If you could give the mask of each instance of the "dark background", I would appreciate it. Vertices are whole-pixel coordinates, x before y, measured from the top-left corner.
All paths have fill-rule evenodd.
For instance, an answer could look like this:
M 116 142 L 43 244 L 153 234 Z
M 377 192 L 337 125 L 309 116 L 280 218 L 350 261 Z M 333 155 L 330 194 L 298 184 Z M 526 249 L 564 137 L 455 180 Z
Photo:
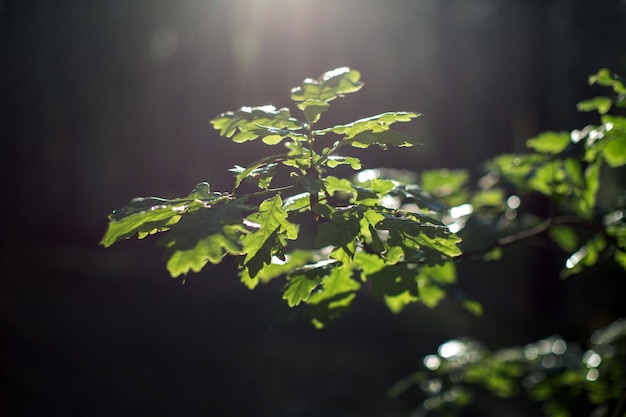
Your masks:
M 151 242 L 126 241 L 107 250 L 97 245 L 107 226 L 107 214 L 137 196 L 183 197 L 200 181 L 208 180 L 214 190 L 230 190 L 233 181 L 226 171 L 235 164 L 244 165 L 269 152 L 262 144 L 234 145 L 213 132 L 208 121 L 217 114 L 246 105 L 290 106 L 288 90 L 306 78 L 343 65 L 359 69 L 366 87 L 358 94 L 336 101 L 322 123 L 343 122 L 390 110 L 413 110 L 426 115 L 404 129 L 424 145 L 398 151 L 364 153 L 365 164 L 418 170 L 436 167 L 479 169 L 482 161 L 499 153 L 524 150 L 524 140 L 545 129 L 570 130 L 598 121 L 594 115 L 576 113 L 575 103 L 599 92 L 587 84 L 587 76 L 604 66 L 626 74 L 626 1 L 383 0 L 161 0 L 59 1 L 0 0 L 0 160 L 3 178 L 0 309 L 0 416 L 218 415 L 263 416 L 343 415 L 360 416 L 408 416 L 420 398 L 408 394 L 393 402 L 386 397 L 386 388 L 418 367 L 421 356 L 435 351 L 440 342 L 461 335 L 483 338 L 490 348 L 524 344 L 556 332 L 583 342 L 593 328 L 607 324 L 619 314 L 624 279 L 608 269 L 560 282 L 557 272 L 564 259 L 550 251 L 517 245 L 497 264 L 466 263 L 460 270 L 460 286 L 484 304 L 485 316 L 477 320 L 448 300 L 433 311 L 417 305 L 395 317 L 367 293 L 357 298 L 352 312 L 319 332 L 302 319 L 291 320 L 280 300 L 280 282 L 251 292 L 238 282 L 232 260 L 188 277 L 185 285 L 167 275 L 160 250 Z M 533 415 L 537 409 L 497 401 L 475 409 L 478 415 Z

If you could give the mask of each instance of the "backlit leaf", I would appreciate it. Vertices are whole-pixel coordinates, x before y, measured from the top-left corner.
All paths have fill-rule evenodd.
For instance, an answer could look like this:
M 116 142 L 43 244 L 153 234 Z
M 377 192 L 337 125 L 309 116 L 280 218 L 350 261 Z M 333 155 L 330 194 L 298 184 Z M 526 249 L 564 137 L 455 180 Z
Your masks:
M 321 114 L 327 110 L 331 106 L 325 101 L 311 98 L 297 104 L 297 107 L 304 112 L 306 118 L 308 123 L 312 124 L 316 123 L 319 119 Z
M 190 271 L 199 272 L 207 262 L 219 263 L 225 254 L 237 255 L 241 252 L 240 238 L 245 231 L 242 224 L 243 212 L 249 208 L 242 203 L 235 202 L 204 208 L 184 215 L 159 241 L 159 245 L 164 246 L 166 250 L 167 268 L 173 278 L 185 274 Z
M 600 114 L 606 114 L 610 109 L 613 104 L 613 100 L 608 97 L 600 96 L 594 98 L 582 101 L 577 104 L 577 108 L 579 111 L 588 112 L 596 110 Z
M 491 162 L 491 167 L 514 184 L 521 189 L 527 189 L 527 178 L 539 165 L 545 161 L 544 156 L 537 154 L 505 154 L 494 158 Z
M 375 272 L 368 275 L 368 280 L 371 280 L 374 295 L 384 299 L 389 309 L 394 313 L 398 313 L 408 304 L 417 301 L 419 296 L 419 291 L 417 281 L 418 270 L 411 269 L 405 264 L 388 265 Z
M 289 197 L 285 199 L 283 203 L 283 207 L 287 212 L 296 211 L 302 210 L 309 207 L 310 203 L 310 192 L 303 192 L 305 193 L 300 193 Z
M 277 257 L 272 257 L 272 261 L 260 270 L 255 277 L 251 277 L 248 269 L 240 269 L 240 278 L 242 283 L 252 290 L 260 283 L 267 283 L 274 279 L 286 274 L 312 261 L 314 257 L 314 253 L 312 251 L 304 250 L 295 250 L 285 255 L 284 260 L 282 260 Z
M 242 180 L 255 184 L 262 189 L 268 189 L 277 167 L 279 165 L 275 162 L 273 163 L 256 163 L 246 168 L 241 167 L 237 165 L 229 170 L 230 171 L 238 174 L 236 178 L 235 188 L 239 186 Z
M 322 74 L 318 80 L 314 80 L 309 78 L 304 80 L 301 86 L 291 89 L 291 98 L 293 101 L 300 102 L 312 99 L 327 102 L 346 94 L 358 91 L 364 85 L 360 80 L 360 73 L 347 67 L 342 67 Z
M 263 266 L 270 263 L 273 255 L 281 255 L 285 244 L 283 239 L 289 239 L 293 240 L 297 238 L 298 232 L 297 226 L 287 219 L 287 212 L 283 209 L 281 195 L 277 195 L 262 202 L 257 213 L 248 216 L 247 221 L 260 226 L 257 230 L 248 234 L 243 238 L 242 243 L 244 248 L 241 253 L 245 255 L 244 264 L 250 271 L 250 276 L 254 278 Z
M 428 170 L 421 173 L 421 179 L 420 184 L 422 190 L 449 207 L 459 206 L 466 203 L 469 197 L 469 193 L 465 187 L 469 179 L 469 174 L 467 170 L 462 170 L 439 169 L 435 170 Z M 431 207 L 434 211 L 438 211 Z
M 214 264 L 219 263 L 225 254 L 238 254 L 240 250 L 238 243 L 236 229 L 229 228 L 227 234 L 225 229 L 220 233 L 216 233 L 200 238 L 193 246 L 189 247 L 177 245 L 167 252 L 167 269 L 172 277 L 175 277 L 186 274 L 190 271 L 199 272 L 205 265 L 209 261 Z
M 235 188 L 239 187 L 239 186 L 244 179 L 254 176 L 253 171 L 261 169 L 269 164 L 274 164 L 277 162 L 283 161 L 288 155 L 282 154 L 265 157 L 257 161 L 242 169 L 237 166 L 229 171 L 237 173 L 235 184 Z
M 388 245 L 400 247 L 403 251 L 406 262 L 420 262 L 425 261 L 429 264 L 438 264 L 442 262 L 444 257 L 452 257 L 460 255 L 461 252 L 457 245 L 461 239 L 449 231 L 447 227 L 437 225 L 433 223 L 422 223 L 416 215 L 404 217 L 398 217 L 390 215 L 386 215 L 384 219 L 376 228 L 389 231 Z
M 578 246 L 578 237 L 575 231 L 571 227 L 559 225 L 555 225 L 548 230 L 548 234 L 553 241 L 564 251 L 571 252 L 575 250 Z
M 576 196 L 574 203 L 574 207 L 581 216 L 587 218 L 592 217 L 596 206 L 597 195 L 600 187 L 601 161 L 597 160 L 588 165 L 584 171 L 584 186 Z
M 274 106 L 268 105 L 257 107 L 243 107 L 236 111 L 223 113 L 215 118 L 211 120 L 213 127 L 220 132 L 220 135 L 230 138 L 237 143 L 253 140 L 259 137 L 278 135 L 280 138 L 289 136 L 297 138 L 299 134 L 296 131 L 302 128 L 301 122 L 296 119 L 291 118 L 289 109 L 285 108 L 277 109 Z M 234 134 L 239 131 L 237 135 Z
M 322 282 L 322 276 L 314 276 L 310 278 L 305 274 L 293 273 L 288 278 L 288 285 L 284 292 L 283 297 L 287 302 L 290 307 L 298 305 L 309 298 L 313 290 Z
M 527 141 L 527 146 L 532 149 L 540 153 L 555 154 L 562 152 L 571 141 L 569 133 L 563 132 L 545 132 Z
M 359 133 L 347 140 L 345 142 L 356 148 L 367 148 L 372 145 L 377 145 L 385 150 L 387 146 L 406 147 L 414 146 L 406 135 L 399 132 L 390 130 L 380 132 L 366 131 Z
M 420 209 L 426 209 L 438 212 L 445 212 L 448 208 L 444 203 L 432 196 L 416 185 L 400 185 L 389 191 L 389 195 L 401 198 L 402 204 L 415 203 Z
M 420 294 L 420 302 L 430 308 L 435 308 L 446 295 L 446 284 L 453 284 L 456 280 L 456 271 L 453 263 L 448 262 L 442 265 L 424 266 L 419 269 L 419 274 L 417 278 Z
M 612 88 L 616 94 L 626 94 L 626 88 L 620 77 L 610 72 L 607 68 L 600 69 L 596 74 L 589 77 L 588 80 L 589 84 L 596 84 L 604 86 L 608 86 Z
M 321 247 L 329 245 L 339 247 L 348 245 L 354 242 L 360 231 L 360 226 L 359 222 L 360 216 L 356 210 L 349 210 L 345 211 L 338 211 L 333 214 L 330 222 L 324 223 L 319 226 L 316 241 L 316 246 Z
M 166 199 L 157 197 L 135 198 L 126 206 L 113 212 L 109 216 L 110 221 L 107 230 L 100 243 L 104 246 L 108 247 L 121 240 L 129 238 L 136 234 L 141 238 L 156 232 L 166 230 L 180 220 L 181 214 L 200 209 L 206 205 L 219 203 L 229 198 L 219 193 L 210 193 L 209 183 L 199 183 L 187 197 L 182 199 Z
M 308 314 L 312 317 L 313 324 L 318 328 L 323 327 L 326 322 L 335 318 L 344 311 L 348 309 L 361 286 L 362 285 L 352 278 L 352 270 L 348 268 L 336 267 L 331 270 L 329 275 L 322 281 L 321 287 L 314 292 L 306 302 Z
M 626 164 L 626 117 L 618 116 L 604 116 L 602 120 L 605 126 L 609 127 L 602 141 L 606 141 L 602 151 L 602 155 L 609 166 L 614 168 L 622 166 Z
M 351 123 L 341 125 L 337 125 L 333 127 L 316 131 L 315 135 L 323 135 L 330 132 L 343 135 L 348 139 L 352 138 L 358 134 L 364 132 L 378 133 L 390 130 L 390 125 L 396 122 L 407 122 L 422 115 L 412 112 L 388 112 L 357 120 Z
M 492 189 L 481 190 L 477 191 L 474 195 L 471 202 L 475 209 L 479 209 L 485 207 L 501 207 L 504 205 L 504 201 L 505 197 L 504 190 L 497 188 L 490 188 Z
M 340 165 L 349 165 L 352 169 L 356 170 L 360 170 L 362 166 L 360 161 L 358 158 L 354 157 L 332 156 L 328 156 L 326 164 L 329 168 L 334 168 Z
M 327 192 L 331 195 L 338 193 L 352 194 L 357 193 L 351 181 L 347 179 L 342 179 L 332 176 L 328 176 L 323 179 L 324 186 Z

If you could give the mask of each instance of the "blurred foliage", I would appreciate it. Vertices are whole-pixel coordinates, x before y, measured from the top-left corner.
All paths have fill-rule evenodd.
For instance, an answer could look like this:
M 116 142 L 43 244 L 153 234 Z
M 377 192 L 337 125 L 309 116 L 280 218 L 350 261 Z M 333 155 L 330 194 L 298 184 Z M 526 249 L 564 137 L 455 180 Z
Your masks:
M 626 319 L 619 319 L 603 329 L 597 330 L 592 336 L 587 346 L 566 342 L 561 336 L 552 336 L 528 345 L 491 351 L 478 341 L 465 339 L 447 341 L 439 346 L 437 353 L 425 356 L 423 360 L 424 369 L 417 372 L 400 381 L 390 389 L 389 395 L 395 397 L 408 390 L 416 387 L 425 399 L 413 415 L 455 416 L 474 399 L 475 387 L 481 387 L 497 397 L 508 398 L 515 396 L 524 396 L 533 401 L 540 401 L 545 415 L 555 417 L 564 417 L 576 415 L 570 406 L 581 396 L 598 407 L 593 416 L 622 416 L 626 411 L 618 401 L 622 398 L 626 368 Z
M 331 101 L 362 89 L 359 71 L 343 67 L 322 74 L 318 79 L 307 79 L 290 93 L 304 119 L 294 118 L 290 109 L 271 106 L 245 107 L 219 115 L 210 122 L 220 135 L 240 144 L 259 139 L 266 145 L 283 149 L 245 166 L 234 166 L 234 188 L 227 192 L 213 192 L 207 182 L 201 183 L 185 198 L 171 200 L 155 197 L 136 199 L 110 215 L 109 227 L 101 242 L 105 247 L 136 235 L 141 238 L 158 233 L 164 234 L 158 243 L 165 247 L 168 271 L 175 277 L 202 270 L 208 262 L 216 264 L 229 255 L 237 257 L 240 280 L 250 289 L 284 276 L 283 297 L 289 307 L 301 309 L 318 329 L 349 308 L 359 291 L 366 287 L 395 314 L 414 301 L 434 308 L 446 295 L 477 316 L 483 307 L 456 287 L 456 263 L 467 258 L 498 260 L 507 245 L 545 233 L 567 255 L 561 274 L 564 278 L 602 262 L 626 270 L 626 191 L 603 193 L 604 180 L 621 176 L 621 169 L 626 163 L 626 117 L 608 112 L 626 107 L 624 83 L 605 68 L 590 78 L 588 82 L 611 88 L 614 95 L 583 101 L 578 109 L 599 112 L 601 123 L 568 132 L 546 132 L 526 141 L 530 152 L 497 156 L 485 164 L 485 172 L 474 185 L 469 171 L 441 169 L 418 174 L 391 169 L 366 169 L 350 149 L 376 146 L 383 150 L 413 145 L 410 139 L 390 126 L 419 117 L 414 112 L 389 112 L 322 129 L 315 128 L 322 115 L 329 110 Z M 425 397 L 417 415 L 455 415 L 461 407 L 473 401 L 470 386 L 480 386 L 501 398 L 525 393 L 530 399 L 544 402 L 546 416 L 570 416 L 569 403 L 584 392 L 591 403 L 610 409 L 609 403 L 620 398 L 624 381 L 624 349 L 618 342 L 626 331 L 626 322 L 619 321 L 594 335 L 586 351 L 555 336 L 527 346 L 491 352 L 474 340 L 453 340 L 440 346 L 438 354 L 424 357 L 425 369 L 398 383 L 391 391 L 394 396 L 416 385 Z M 526 202 L 537 194 L 549 202 L 549 213 L 535 213 Z M 329 174 L 340 166 L 352 173 L 345 178 Z
M 451 208 L 449 214 L 458 209 L 462 216 L 451 215 L 443 221 L 463 238 L 463 257 L 480 257 L 486 260 L 498 259 L 504 246 L 545 233 L 566 254 L 560 277 L 565 278 L 601 262 L 623 273 L 626 268 L 626 226 L 624 222 L 626 203 L 622 168 L 626 163 L 626 116 L 606 114 L 612 108 L 626 107 L 624 100 L 625 89 L 621 78 L 603 69 L 589 78 L 589 82 L 611 87 L 615 95 L 584 101 L 577 107 L 583 111 L 598 111 L 601 123 L 568 132 L 546 132 L 528 140 L 529 153 L 499 155 L 486 164 L 487 172 L 471 190 L 464 173 L 451 174 L 444 170 L 439 177 L 431 172 L 423 176 L 428 190 L 443 199 L 461 196 L 455 203 L 470 202 Z M 524 346 L 491 351 L 478 341 L 466 339 L 451 340 L 440 345 L 437 353 L 423 357 L 423 369 L 401 380 L 390 389 L 389 396 L 396 397 L 407 391 L 417 389 L 422 401 L 414 416 L 455 416 L 475 398 L 478 388 L 502 398 L 521 397 L 541 403 L 544 414 L 551 417 L 565 417 L 578 415 L 572 404 L 585 403 L 596 407 L 593 416 L 620 417 L 626 415 L 626 319 L 618 319 L 607 327 L 596 331 L 586 346 L 568 342 L 557 335 Z M 538 194 L 549 202 L 548 216 L 540 216 L 525 205 L 525 200 Z M 618 182 L 618 187 L 608 185 L 610 192 L 602 193 L 603 183 L 608 180 Z

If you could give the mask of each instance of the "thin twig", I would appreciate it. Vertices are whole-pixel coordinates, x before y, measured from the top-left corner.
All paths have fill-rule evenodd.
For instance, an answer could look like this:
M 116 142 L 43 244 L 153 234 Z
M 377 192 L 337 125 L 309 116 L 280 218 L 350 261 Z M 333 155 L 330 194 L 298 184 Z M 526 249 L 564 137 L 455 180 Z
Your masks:
M 493 243 L 480 249 L 464 252 L 453 259 L 458 260 L 465 259 L 483 255 L 498 247 L 502 247 L 537 236 L 551 228 L 551 226 L 568 224 L 573 225 L 580 225 L 593 230 L 606 233 L 604 228 L 601 224 L 594 221 L 574 216 L 558 216 L 547 219 L 541 223 L 529 229 L 496 239 Z

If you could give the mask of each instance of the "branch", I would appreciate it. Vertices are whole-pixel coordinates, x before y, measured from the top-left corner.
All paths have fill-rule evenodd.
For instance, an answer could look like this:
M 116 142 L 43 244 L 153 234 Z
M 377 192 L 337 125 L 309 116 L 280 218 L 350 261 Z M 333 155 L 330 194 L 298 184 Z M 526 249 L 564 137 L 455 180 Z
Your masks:
M 551 226 L 568 224 L 573 225 L 580 225 L 592 230 L 607 234 L 604 228 L 600 223 L 590 220 L 574 216 L 569 216 L 565 215 L 549 218 L 532 228 L 499 238 L 489 245 L 480 249 L 464 252 L 460 255 L 454 258 L 454 260 L 459 260 L 476 257 L 483 255 L 498 247 L 502 247 L 537 236 L 551 228 Z

